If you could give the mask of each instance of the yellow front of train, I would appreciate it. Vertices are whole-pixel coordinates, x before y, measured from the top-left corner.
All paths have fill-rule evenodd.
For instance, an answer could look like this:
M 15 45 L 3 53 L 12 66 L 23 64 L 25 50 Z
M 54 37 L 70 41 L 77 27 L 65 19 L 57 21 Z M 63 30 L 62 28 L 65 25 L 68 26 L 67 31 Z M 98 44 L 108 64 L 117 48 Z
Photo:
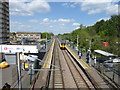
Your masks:
M 65 43 L 61 43 L 60 48 L 60 49 L 64 50 L 66 47 Z

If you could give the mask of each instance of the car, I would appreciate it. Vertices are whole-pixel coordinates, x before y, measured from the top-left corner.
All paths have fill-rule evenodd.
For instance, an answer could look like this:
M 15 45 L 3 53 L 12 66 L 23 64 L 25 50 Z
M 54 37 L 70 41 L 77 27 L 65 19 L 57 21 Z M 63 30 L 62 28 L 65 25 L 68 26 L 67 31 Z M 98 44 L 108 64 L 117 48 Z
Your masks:
M 8 67 L 9 64 L 5 61 L 4 61 L 0 63 L 0 68 L 4 68 Z
M 100 63 L 102 63 L 106 60 L 105 59 L 100 57 L 96 57 L 96 61 Z

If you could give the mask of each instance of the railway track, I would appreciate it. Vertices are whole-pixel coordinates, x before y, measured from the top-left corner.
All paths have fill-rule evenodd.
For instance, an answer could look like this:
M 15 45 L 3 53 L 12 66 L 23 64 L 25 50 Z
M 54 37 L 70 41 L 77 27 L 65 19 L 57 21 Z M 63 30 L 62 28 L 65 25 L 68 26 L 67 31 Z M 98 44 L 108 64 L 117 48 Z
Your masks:
M 49 82 L 49 88 L 63 88 L 61 89 L 70 88 L 85 89 L 90 90 L 92 87 L 92 89 L 94 88 L 90 81 L 88 79 L 85 75 L 83 71 L 80 68 L 75 62 L 73 59 L 66 50 L 60 50 L 58 43 L 55 43 L 54 52 L 53 50 L 53 55 L 52 64 L 53 64 L 56 66 L 51 68 L 55 70 L 51 72 Z M 60 68 L 58 69 L 62 68 L 66 70 L 65 71 L 57 70 L 56 69 Z M 60 58 L 63 57 L 62 59 Z M 64 56 L 61 56 L 62 55 Z
M 56 66 L 51 68 L 55 70 L 52 72 L 51 73 L 50 79 L 49 88 L 64 88 L 64 85 L 62 71 L 60 70 L 56 70 L 58 69 L 62 68 L 61 67 L 60 59 L 58 58 L 60 58 L 58 54 L 58 50 L 59 52 L 57 45 L 57 43 L 55 43 L 55 45 L 53 53 L 53 57 L 52 64 Z
M 62 52 L 66 61 L 71 73 L 75 83 L 77 87 L 75 88 L 79 88 L 89 90 L 92 88 L 93 90 L 94 87 L 90 81 L 89 81 L 87 77 L 77 64 L 75 62 L 73 59 L 66 50 L 62 50 Z

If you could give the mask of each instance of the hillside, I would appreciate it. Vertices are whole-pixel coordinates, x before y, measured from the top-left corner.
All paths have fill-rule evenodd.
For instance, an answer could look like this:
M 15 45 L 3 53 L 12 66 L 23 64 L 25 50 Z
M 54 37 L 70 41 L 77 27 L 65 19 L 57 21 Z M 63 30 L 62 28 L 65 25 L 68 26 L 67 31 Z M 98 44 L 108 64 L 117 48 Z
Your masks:
M 91 44 L 91 48 L 92 50 L 99 49 L 107 51 L 115 54 L 120 55 L 120 15 L 114 15 L 113 17 L 112 15 L 110 19 L 105 21 L 106 20 L 102 20 L 95 23 L 94 25 L 90 26 L 86 26 L 80 25 L 80 27 L 79 28 L 75 30 L 70 33 L 66 33 L 62 35 L 59 36 L 62 36 L 62 39 L 66 40 L 70 40 L 68 41 L 73 42 L 74 45 L 76 45 L 77 39 L 77 34 L 79 38 L 79 50 L 85 48 L 83 49 L 88 49 L 89 47 L 89 43 L 90 39 L 92 43 Z M 104 43 L 103 45 L 104 42 L 108 42 L 108 47 L 104 47 Z

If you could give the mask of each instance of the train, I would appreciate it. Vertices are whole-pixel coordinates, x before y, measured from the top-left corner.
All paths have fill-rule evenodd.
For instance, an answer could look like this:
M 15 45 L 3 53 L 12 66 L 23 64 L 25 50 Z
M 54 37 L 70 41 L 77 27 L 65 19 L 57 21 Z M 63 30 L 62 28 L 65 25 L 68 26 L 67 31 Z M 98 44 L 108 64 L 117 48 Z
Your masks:
M 64 42 L 63 41 L 60 45 L 60 49 L 63 50 L 67 49 L 66 48 L 66 43 Z

